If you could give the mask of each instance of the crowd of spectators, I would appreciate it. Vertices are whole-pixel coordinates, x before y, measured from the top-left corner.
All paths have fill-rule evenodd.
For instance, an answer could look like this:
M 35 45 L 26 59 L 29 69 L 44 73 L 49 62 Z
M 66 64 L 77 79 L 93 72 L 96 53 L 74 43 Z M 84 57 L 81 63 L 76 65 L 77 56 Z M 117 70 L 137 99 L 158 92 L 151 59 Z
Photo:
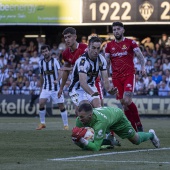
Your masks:
M 40 51 L 42 45 L 45 44 L 45 39 L 40 36 L 34 40 L 30 40 L 23 37 L 20 43 L 18 43 L 13 39 L 10 44 L 7 44 L 6 37 L 2 36 L 0 40 L 0 94 L 22 94 L 27 95 L 34 94 L 38 95 L 41 89 L 38 65 L 39 60 L 42 58 Z M 137 57 L 134 57 L 134 62 L 136 70 L 136 74 L 135 95 L 146 95 L 153 96 L 151 95 L 166 96 L 170 96 L 170 39 L 166 34 L 162 34 L 162 36 L 157 43 L 153 43 L 150 37 L 147 37 L 140 42 L 138 42 L 141 49 L 145 58 L 147 75 L 143 76 L 140 75 L 140 65 Z M 61 39 L 61 43 L 58 44 L 56 43 L 51 44 L 51 55 L 58 60 L 62 67 L 64 62 L 62 59 L 62 52 L 66 47 L 63 39 Z M 65 95 L 68 95 L 68 89 L 71 78 L 67 82 L 65 88 Z M 87 44 L 87 37 L 83 36 L 82 38 L 82 42 Z M 106 93 L 103 94 L 107 95 Z

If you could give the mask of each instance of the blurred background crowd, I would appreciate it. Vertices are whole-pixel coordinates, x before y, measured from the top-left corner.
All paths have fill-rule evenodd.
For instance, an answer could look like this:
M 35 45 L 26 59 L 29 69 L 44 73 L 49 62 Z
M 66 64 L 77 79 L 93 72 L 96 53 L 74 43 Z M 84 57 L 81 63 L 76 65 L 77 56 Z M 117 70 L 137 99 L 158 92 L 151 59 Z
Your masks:
M 18 94 L 16 95 L 22 94 L 27 95 L 34 94 L 39 95 L 41 88 L 38 64 L 39 60 L 43 57 L 40 52 L 41 46 L 46 43 L 46 39 L 40 36 L 32 40 L 26 39 L 24 36 L 18 43 L 16 40 L 8 41 L 4 35 L 0 39 L 0 93 L 5 95 L 9 94 L 13 95 Z M 152 42 L 151 38 L 149 37 L 144 38 L 142 41 L 136 41 L 141 49 L 145 58 L 146 68 L 147 75 L 143 76 L 140 75 L 140 65 L 138 59 L 134 55 L 134 63 L 136 71 L 135 95 L 147 95 L 151 96 L 155 95 L 160 96 L 170 96 L 170 37 L 165 33 L 160 35 L 160 39 L 156 42 Z M 51 48 L 51 55 L 58 60 L 62 68 L 64 62 L 62 59 L 62 53 L 66 46 L 62 37 L 60 43 L 53 42 L 55 43 L 50 44 Z M 103 39 L 103 45 L 102 43 L 101 53 L 103 53 L 106 42 L 110 41 L 112 38 Z M 65 92 L 65 96 L 68 96 L 68 89 L 71 79 L 69 78 L 66 84 L 64 94 Z M 81 43 L 88 43 L 88 37 L 82 35 L 81 39 Z M 109 79 L 111 82 L 111 68 L 110 71 L 110 75 Z M 108 95 L 104 90 L 104 95 L 108 96 Z

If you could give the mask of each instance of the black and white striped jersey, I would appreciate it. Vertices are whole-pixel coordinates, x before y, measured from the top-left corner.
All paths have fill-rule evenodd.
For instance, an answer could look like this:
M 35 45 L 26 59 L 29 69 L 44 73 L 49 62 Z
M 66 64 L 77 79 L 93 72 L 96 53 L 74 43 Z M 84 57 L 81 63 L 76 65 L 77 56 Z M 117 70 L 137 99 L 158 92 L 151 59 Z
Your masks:
M 45 59 L 40 60 L 39 63 L 39 67 L 40 73 L 43 77 L 44 81 L 43 85 L 43 89 L 46 89 L 51 91 L 52 90 L 56 91 L 60 89 L 59 88 L 60 83 L 54 84 L 54 82 L 58 77 L 59 75 L 58 70 L 60 69 L 60 65 L 58 61 L 56 60 L 58 59 L 52 58 L 47 62 L 46 63 Z
M 87 52 L 81 56 L 81 57 L 77 59 L 75 64 L 73 68 L 72 77 L 71 83 L 69 87 L 69 92 L 71 92 L 74 87 L 76 90 L 81 89 L 79 79 L 79 73 L 83 73 L 87 74 L 87 83 L 89 86 L 93 86 L 95 85 L 95 81 L 98 76 L 99 72 L 107 69 L 107 63 L 104 57 L 100 54 L 98 56 L 96 60 L 97 61 L 94 61 L 90 60 L 90 59 Z

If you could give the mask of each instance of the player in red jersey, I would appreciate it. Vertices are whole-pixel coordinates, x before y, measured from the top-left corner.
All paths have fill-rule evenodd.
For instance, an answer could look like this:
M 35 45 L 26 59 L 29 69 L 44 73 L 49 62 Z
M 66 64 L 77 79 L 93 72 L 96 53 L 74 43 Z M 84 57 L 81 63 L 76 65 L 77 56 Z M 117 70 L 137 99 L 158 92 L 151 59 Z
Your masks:
M 113 33 L 115 37 L 115 40 L 110 41 L 112 42 L 107 43 L 105 50 L 105 56 L 107 60 L 111 63 L 112 71 L 112 81 L 115 87 L 117 87 L 119 92 L 117 96 L 117 99 L 119 99 L 124 109 L 124 111 L 127 117 L 136 131 L 143 131 L 143 128 L 141 123 L 136 105 L 133 103 L 132 98 L 134 90 L 135 82 L 135 70 L 133 60 L 134 54 L 136 55 L 141 65 L 141 72 L 143 76 L 145 73 L 145 66 L 144 57 L 140 49 L 134 40 L 129 39 L 124 37 L 124 32 L 125 32 L 123 23 L 119 22 L 113 22 L 112 27 Z
M 68 48 L 65 49 L 62 54 L 62 57 L 64 61 L 63 73 L 62 78 L 62 82 L 60 86 L 59 92 L 58 93 L 58 97 L 60 97 L 62 95 L 63 89 L 65 85 L 69 75 L 70 71 L 72 71 L 73 65 L 74 67 L 75 62 L 85 51 L 87 47 L 87 45 L 82 43 L 78 43 L 76 39 L 77 39 L 76 30 L 72 27 L 67 27 L 63 32 L 63 37 L 64 35 L 65 42 Z

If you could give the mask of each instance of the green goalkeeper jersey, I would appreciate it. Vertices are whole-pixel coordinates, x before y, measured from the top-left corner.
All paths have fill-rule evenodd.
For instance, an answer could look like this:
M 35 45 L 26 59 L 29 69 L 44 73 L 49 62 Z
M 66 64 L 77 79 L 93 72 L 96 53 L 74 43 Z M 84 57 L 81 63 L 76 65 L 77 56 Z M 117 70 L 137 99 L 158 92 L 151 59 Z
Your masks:
M 92 127 L 94 130 L 95 131 L 94 140 L 93 142 L 89 142 L 85 149 L 93 150 L 95 151 L 100 150 L 103 140 L 106 136 L 106 133 L 109 133 L 111 129 L 115 131 L 115 133 L 120 131 L 123 127 L 121 126 L 124 126 L 124 123 L 129 123 L 125 116 L 122 110 L 118 108 L 110 107 L 102 107 L 100 108 L 94 108 L 91 122 L 88 122 L 90 123 L 85 126 L 88 127 Z M 79 127 L 85 127 L 81 122 L 77 116 L 76 122 L 76 126 Z M 122 120 L 122 119 L 126 119 L 123 123 Z

